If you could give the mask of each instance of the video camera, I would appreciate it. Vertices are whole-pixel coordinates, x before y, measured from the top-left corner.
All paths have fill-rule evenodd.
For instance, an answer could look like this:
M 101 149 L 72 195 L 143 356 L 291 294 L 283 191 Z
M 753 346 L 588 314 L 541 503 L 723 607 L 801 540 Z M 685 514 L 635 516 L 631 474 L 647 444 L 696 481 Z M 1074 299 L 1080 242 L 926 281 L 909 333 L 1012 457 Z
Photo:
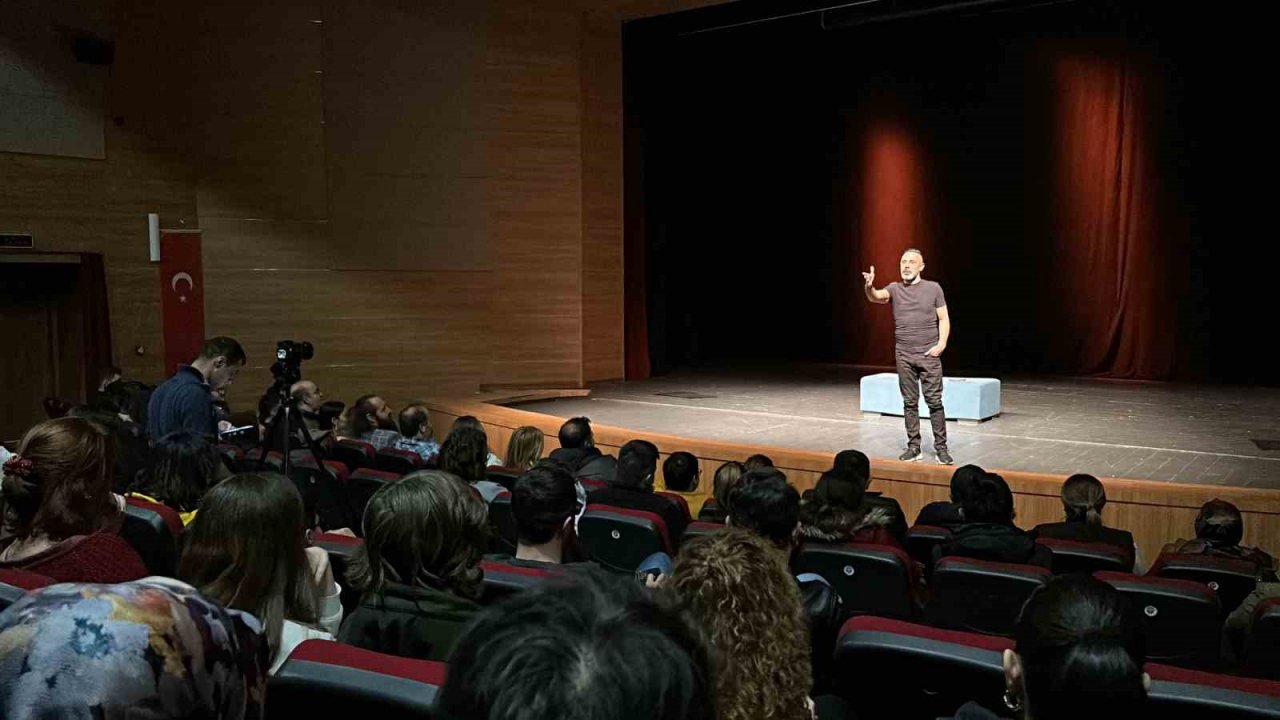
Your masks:
M 277 361 L 270 368 L 277 385 L 291 385 L 301 380 L 301 361 L 311 359 L 314 355 L 314 347 L 310 342 L 302 341 L 282 340 L 277 343 L 276 355 Z

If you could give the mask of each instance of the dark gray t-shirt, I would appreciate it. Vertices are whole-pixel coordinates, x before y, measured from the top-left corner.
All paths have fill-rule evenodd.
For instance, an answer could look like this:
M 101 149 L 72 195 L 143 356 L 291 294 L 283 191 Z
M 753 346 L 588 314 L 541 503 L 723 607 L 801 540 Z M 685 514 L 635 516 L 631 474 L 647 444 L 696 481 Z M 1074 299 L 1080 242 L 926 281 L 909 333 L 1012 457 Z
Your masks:
M 911 285 L 904 285 L 900 280 L 885 287 L 890 294 L 894 313 L 896 348 L 910 352 L 925 352 L 938 343 L 939 339 L 937 309 L 946 305 L 942 288 L 938 283 L 923 279 Z

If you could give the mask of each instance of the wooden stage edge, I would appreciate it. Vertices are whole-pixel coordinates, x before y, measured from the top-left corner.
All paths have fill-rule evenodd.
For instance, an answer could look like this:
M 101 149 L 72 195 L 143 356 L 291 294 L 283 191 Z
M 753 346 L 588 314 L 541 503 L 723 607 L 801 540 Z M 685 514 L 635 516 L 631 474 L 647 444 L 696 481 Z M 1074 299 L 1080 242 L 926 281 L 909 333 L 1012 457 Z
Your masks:
M 1280 549 L 1280 491 L 1129 479 L 1104 479 L 1108 501 L 1103 513 L 1105 524 L 1132 532 L 1148 565 L 1166 542 L 1194 536 L 1193 522 L 1201 504 L 1218 497 L 1236 504 L 1244 515 L 1245 544 L 1260 547 L 1275 555 Z M 592 423 L 597 447 L 612 455 L 629 439 L 645 439 L 657 445 L 664 459 L 671 452 L 683 450 L 697 456 L 702 474 L 698 489 L 687 496 L 694 514 L 711 494 L 714 471 L 723 461 L 742 460 L 755 452 L 764 452 L 800 491 L 813 487 L 822 473 L 831 466 L 833 453 L 742 443 L 719 442 Z M 434 416 L 432 425 L 443 434 L 458 416 L 473 415 L 484 424 L 492 451 L 502 457 L 513 430 L 521 426 L 537 426 L 546 436 L 544 455 L 558 447 L 557 432 L 565 418 L 506 407 L 504 403 L 589 396 L 589 389 L 564 389 L 486 387 L 474 395 L 436 398 L 425 403 Z M 873 488 L 900 501 L 909 523 L 926 503 L 948 499 L 952 467 L 871 457 Z M 1059 490 L 1067 475 L 988 468 L 1003 475 L 1014 493 L 1018 525 L 1026 528 L 1063 519 Z M 662 488 L 661 460 L 656 485 Z

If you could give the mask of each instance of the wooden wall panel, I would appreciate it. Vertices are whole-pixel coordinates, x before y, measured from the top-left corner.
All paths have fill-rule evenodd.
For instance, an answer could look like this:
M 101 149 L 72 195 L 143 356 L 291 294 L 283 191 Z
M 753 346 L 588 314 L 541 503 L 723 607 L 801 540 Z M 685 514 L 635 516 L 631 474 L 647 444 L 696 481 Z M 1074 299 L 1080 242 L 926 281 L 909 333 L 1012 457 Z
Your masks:
M 157 0 L 117 3 L 104 0 L 85 0 L 85 12 L 99 13 L 86 6 L 98 4 L 117 47 L 106 90 L 106 160 L 92 160 L 0 153 L 0 229 L 34 233 L 37 251 L 94 252 L 104 255 L 116 361 L 129 376 L 153 380 L 162 370 L 159 307 L 159 279 L 147 251 L 146 213 L 159 212 L 165 227 L 195 227 L 196 219 L 194 176 L 185 158 L 190 143 L 183 129 L 190 125 L 189 71 L 186 63 L 173 61 L 188 56 L 192 26 L 182 8 Z M 0 349 L 2 363 L 8 350 Z

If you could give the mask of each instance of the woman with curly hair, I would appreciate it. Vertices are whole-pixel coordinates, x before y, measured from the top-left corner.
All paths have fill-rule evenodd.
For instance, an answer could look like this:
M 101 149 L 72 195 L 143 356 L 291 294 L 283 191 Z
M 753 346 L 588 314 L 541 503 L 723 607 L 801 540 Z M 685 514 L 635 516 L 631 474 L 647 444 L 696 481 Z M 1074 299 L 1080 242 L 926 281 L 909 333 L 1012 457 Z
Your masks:
M 813 711 L 808 695 L 811 682 L 809 630 L 797 585 L 785 563 L 785 557 L 765 539 L 743 529 L 731 527 L 692 540 L 683 547 L 667 584 L 707 633 L 719 659 L 715 681 L 717 702 L 722 720 L 790 719 L 809 720 Z
M 354 556 L 347 574 L 348 582 L 363 594 L 358 608 L 344 621 L 337 639 L 345 643 L 397 656 L 443 661 L 479 607 L 475 602 L 481 593 L 483 574 L 479 564 L 488 542 L 486 506 L 467 483 L 445 471 L 419 471 L 382 487 L 371 497 L 363 516 L 364 543 Z

